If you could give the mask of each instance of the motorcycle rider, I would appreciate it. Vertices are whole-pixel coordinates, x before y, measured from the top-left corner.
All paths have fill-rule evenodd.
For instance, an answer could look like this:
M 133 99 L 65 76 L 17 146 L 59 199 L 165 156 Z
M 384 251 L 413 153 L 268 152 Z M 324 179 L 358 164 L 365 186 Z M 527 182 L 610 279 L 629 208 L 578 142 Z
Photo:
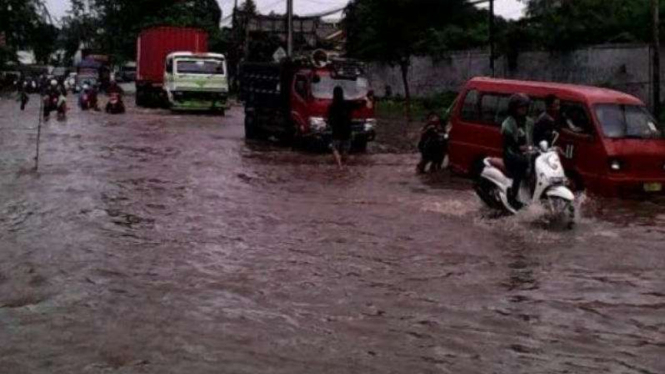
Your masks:
M 87 82 L 83 84 L 83 89 L 79 97 L 79 105 L 83 111 L 84 110 L 92 109 L 96 111 L 100 110 L 98 105 L 97 92 L 96 88 L 94 86 L 90 86 Z
M 106 113 L 119 114 L 125 112 L 125 108 L 124 103 L 122 99 L 122 95 L 124 94 L 124 90 L 119 86 L 115 79 L 111 79 L 110 86 L 106 89 L 110 99 L 106 106 Z
M 508 194 L 509 201 L 512 206 L 517 209 L 521 208 L 522 204 L 517 199 L 521 183 L 527 176 L 530 165 L 530 158 L 526 153 L 533 144 L 533 121 L 527 116 L 531 101 L 529 97 L 520 93 L 510 97 L 509 101 L 508 116 L 502 124 L 501 132 L 503 140 L 503 158 L 508 174 L 513 180 L 513 184 Z
M 436 113 L 432 112 L 428 115 L 428 121 L 425 126 L 421 129 L 421 137 L 417 147 L 421 153 L 421 160 L 417 166 L 417 173 L 425 173 L 428 164 L 431 163 L 430 172 L 436 171 L 441 169 L 443 161 L 445 157 L 445 145 L 441 140 L 441 136 L 445 133 L 439 116 Z
M 44 117 L 44 120 L 48 120 L 52 111 L 57 111 L 59 117 L 64 118 L 66 110 L 66 92 L 63 87 L 59 85 L 56 79 L 50 81 L 48 85 L 44 89 L 42 95 L 44 103 L 43 113 Z

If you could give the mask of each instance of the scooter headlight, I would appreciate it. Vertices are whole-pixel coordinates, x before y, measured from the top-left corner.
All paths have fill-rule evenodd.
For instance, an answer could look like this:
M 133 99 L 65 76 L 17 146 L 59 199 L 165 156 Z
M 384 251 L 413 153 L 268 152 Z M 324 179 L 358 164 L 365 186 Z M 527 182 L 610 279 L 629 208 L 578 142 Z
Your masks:
M 609 164 L 610 170 L 617 172 L 622 170 L 622 164 L 619 160 L 615 159 L 613 160 L 611 160 Z

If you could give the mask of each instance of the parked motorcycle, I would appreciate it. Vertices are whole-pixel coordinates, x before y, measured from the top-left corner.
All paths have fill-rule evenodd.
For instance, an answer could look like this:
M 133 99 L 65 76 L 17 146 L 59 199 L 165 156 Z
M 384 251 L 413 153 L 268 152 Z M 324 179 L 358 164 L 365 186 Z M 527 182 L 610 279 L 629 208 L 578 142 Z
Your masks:
M 517 197 L 518 201 L 526 207 L 532 204 L 541 203 L 548 211 L 551 218 L 561 223 L 570 230 L 575 224 L 575 196 L 567 186 L 567 179 L 556 147 L 554 145 L 558 136 L 557 133 L 551 146 L 547 141 L 542 141 L 534 153 L 535 158 L 532 183 L 523 182 Z M 509 203 L 508 192 L 514 181 L 506 175 L 506 170 L 503 160 L 499 158 L 488 158 L 483 161 L 483 167 L 475 185 L 476 193 L 489 207 L 506 213 L 516 214 L 518 210 Z
M 115 92 L 110 94 L 109 101 L 106 106 L 106 113 L 113 114 L 120 114 L 125 113 L 125 107 L 124 103 L 120 94 Z

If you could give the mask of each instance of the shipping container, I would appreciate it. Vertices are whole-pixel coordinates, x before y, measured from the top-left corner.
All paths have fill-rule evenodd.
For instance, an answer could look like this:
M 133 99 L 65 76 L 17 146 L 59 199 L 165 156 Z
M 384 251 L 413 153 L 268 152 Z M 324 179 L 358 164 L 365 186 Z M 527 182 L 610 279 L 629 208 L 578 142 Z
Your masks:
M 166 56 L 174 52 L 181 52 L 204 53 L 208 52 L 208 35 L 204 30 L 192 28 L 170 27 L 154 27 L 141 32 L 137 41 L 137 75 L 136 86 L 137 92 L 136 97 L 137 105 L 142 106 L 161 104 L 165 99 L 163 88 Z

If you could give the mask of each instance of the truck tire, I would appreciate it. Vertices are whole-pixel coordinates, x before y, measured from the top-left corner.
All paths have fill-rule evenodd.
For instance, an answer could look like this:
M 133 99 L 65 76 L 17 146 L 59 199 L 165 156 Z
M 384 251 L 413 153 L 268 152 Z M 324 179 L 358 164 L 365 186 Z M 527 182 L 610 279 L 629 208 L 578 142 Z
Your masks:
M 142 90 L 137 90 L 135 97 L 135 103 L 137 107 L 144 107 L 145 105 L 144 94 Z
M 248 114 L 245 115 L 245 120 L 244 124 L 245 128 L 245 138 L 249 140 L 258 139 L 259 137 L 259 132 L 256 126 L 255 120 L 253 116 Z
M 365 153 L 367 152 L 368 142 L 367 140 L 359 140 L 361 141 L 357 141 L 352 144 L 352 150 L 355 152 L 361 153 Z

